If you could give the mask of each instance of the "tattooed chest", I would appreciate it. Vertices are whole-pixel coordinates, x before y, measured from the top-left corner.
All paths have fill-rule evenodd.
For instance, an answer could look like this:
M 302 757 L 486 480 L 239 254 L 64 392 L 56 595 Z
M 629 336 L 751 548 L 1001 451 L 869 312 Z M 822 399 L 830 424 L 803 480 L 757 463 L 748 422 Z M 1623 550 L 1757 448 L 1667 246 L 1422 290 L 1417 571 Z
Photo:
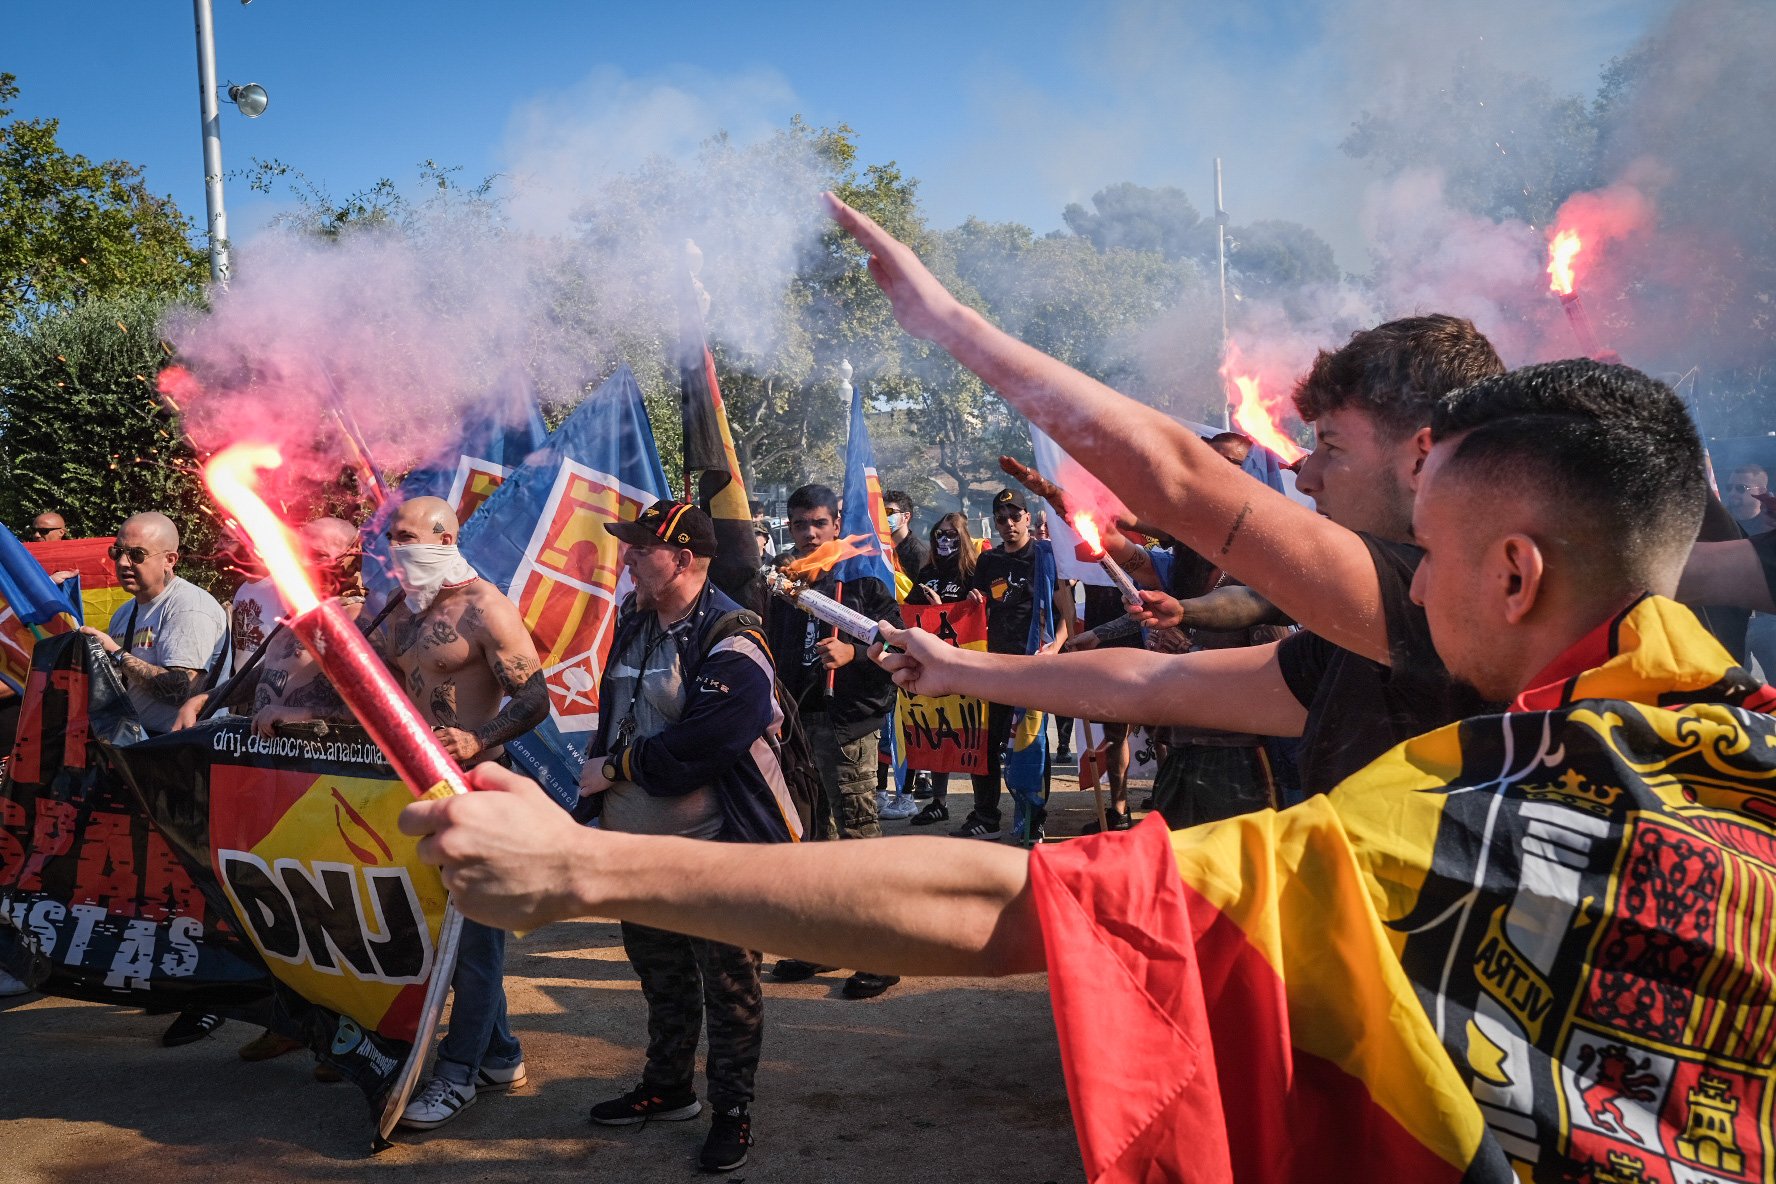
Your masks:
M 399 664 L 413 675 L 422 672 L 438 674 L 460 669 L 474 657 L 475 645 L 463 633 L 461 620 L 440 617 L 416 621 L 405 630 L 401 642 Z

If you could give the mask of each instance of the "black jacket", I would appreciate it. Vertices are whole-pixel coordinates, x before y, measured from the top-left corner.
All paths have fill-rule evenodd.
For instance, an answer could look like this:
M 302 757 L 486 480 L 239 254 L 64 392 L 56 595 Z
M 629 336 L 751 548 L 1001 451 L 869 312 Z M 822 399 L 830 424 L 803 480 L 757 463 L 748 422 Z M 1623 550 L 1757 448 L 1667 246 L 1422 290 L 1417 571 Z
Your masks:
M 890 675 L 868 658 L 868 647 L 854 642 L 856 659 L 834 672 L 832 692 L 827 694 L 825 672 L 817 666 L 811 671 L 802 666 L 808 614 L 780 597 L 772 597 L 766 619 L 766 633 L 780 677 L 795 697 L 803 715 L 825 713 L 840 743 L 848 743 L 879 727 L 894 703 L 895 691 Z M 847 581 L 836 599 L 873 620 L 886 620 L 898 627 L 902 623 L 899 607 L 890 589 L 872 577 Z M 837 583 L 829 573 L 811 586 L 817 591 L 833 597 Z M 821 624 L 820 636 L 832 636 L 831 627 Z

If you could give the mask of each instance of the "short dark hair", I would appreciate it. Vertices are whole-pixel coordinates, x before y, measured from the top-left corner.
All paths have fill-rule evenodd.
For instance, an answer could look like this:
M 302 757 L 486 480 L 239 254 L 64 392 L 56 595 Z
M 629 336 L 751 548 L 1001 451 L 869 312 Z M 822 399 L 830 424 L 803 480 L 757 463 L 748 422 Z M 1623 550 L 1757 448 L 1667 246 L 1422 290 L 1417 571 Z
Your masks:
M 1402 318 L 1353 334 L 1350 340 L 1336 351 L 1321 350 L 1293 394 L 1299 417 L 1310 423 L 1328 412 L 1352 406 L 1372 416 L 1388 438 L 1397 440 L 1427 425 L 1433 404 L 1450 392 L 1482 378 L 1503 374 L 1505 367 L 1488 339 L 1469 320 L 1441 314 Z
M 837 494 L 830 487 L 820 484 L 807 484 L 798 488 L 790 494 L 787 505 L 789 511 L 819 509 L 829 509 L 837 519 L 839 512 L 839 503 Z
M 917 508 L 913 500 L 904 490 L 892 489 L 886 491 L 883 496 L 884 506 L 897 505 L 902 507 L 910 514 Z
M 1681 560 L 1697 538 L 1707 493 L 1703 445 L 1687 410 L 1669 387 L 1630 367 L 1576 359 L 1531 366 L 1471 384 L 1443 398 L 1432 411 L 1431 428 L 1435 441 L 1461 436 L 1443 469 L 1497 487 L 1532 489 L 1572 528 L 1563 532 L 1583 552 L 1597 579 L 1611 581 L 1618 592 L 1646 590 L 1658 573 Z

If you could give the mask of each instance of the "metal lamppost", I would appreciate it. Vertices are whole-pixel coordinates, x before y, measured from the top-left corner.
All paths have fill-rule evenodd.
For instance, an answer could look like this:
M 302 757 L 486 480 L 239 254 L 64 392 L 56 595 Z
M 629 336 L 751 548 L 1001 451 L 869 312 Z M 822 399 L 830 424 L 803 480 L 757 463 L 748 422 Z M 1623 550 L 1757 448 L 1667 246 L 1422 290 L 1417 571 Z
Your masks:
M 208 234 L 212 283 L 226 287 L 229 275 L 228 243 L 224 202 L 219 119 L 219 99 L 221 91 L 216 80 L 213 21 L 211 0 L 194 0 L 199 75 Z M 231 84 L 225 88 L 230 101 L 248 118 L 256 118 L 264 112 L 268 104 L 267 92 L 255 82 L 239 86 Z

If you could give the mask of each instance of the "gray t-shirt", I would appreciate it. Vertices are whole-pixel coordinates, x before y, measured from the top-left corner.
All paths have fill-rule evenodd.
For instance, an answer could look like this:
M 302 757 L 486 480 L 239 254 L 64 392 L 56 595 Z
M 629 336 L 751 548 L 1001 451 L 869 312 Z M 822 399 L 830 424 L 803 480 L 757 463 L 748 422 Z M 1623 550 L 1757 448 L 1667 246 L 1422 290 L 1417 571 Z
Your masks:
M 177 667 L 207 672 L 222 654 L 227 638 L 227 616 L 221 605 L 207 593 L 176 575 L 158 597 L 144 604 L 132 599 L 118 608 L 106 629 L 110 636 L 137 658 L 163 668 Z M 135 715 L 149 734 L 164 734 L 172 729 L 179 707 L 158 701 L 141 688 L 126 681 Z
M 681 719 L 685 697 L 679 642 L 690 632 L 682 626 L 663 631 L 655 621 L 637 631 L 622 653 L 613 655 L 606 675 L 611 693 L 600 708 L 611 712 L 614 734 L 633 710 L 633 738 L 656 735 Z M 617 780 L 606 793 L 599 825 L 612 831 L 712 839 L 720 833 L 722 818 L 713 787 L 704 785 L 677 796 L 655 796 L 631 782 Z

